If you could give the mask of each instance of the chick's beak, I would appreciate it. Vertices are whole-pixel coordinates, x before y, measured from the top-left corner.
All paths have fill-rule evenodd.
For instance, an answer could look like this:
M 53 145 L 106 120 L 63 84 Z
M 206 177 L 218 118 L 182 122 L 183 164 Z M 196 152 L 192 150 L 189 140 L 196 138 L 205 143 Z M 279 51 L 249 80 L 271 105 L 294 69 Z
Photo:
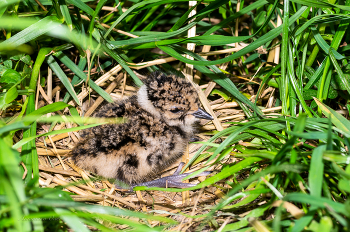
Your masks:
M 204 119 L 213 120 L 213 117 L 208 113 L 204 110 L 200 108 L 197 111 L 192 114 L 193 115 L 197 118 Z

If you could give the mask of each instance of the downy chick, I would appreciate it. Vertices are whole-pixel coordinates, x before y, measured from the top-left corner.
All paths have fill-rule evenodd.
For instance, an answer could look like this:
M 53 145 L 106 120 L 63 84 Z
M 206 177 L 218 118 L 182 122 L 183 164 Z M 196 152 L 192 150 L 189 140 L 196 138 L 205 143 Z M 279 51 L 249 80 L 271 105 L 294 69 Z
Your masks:
M 121 124 L 108 124 L 84 130 L 83 140 L 72 151 L 74 162 L 80 167 L 104 177 L 116 179 L 132 186 L 140 186 L 175 187 L 180 188 L 194 186 L 180 182 L 184 175 L 177 175 L 181 169 L 180 167 L 174 175 L 148 182 L 143 182 L 154 179 L 156 175 L 176 161 L 182 156 L 186 146 L 194 134 L 194 125 L 200 118 L 207 119 L 214 119 L 200 107 L 200 103 L 196 91 L 188 81 L 177 77 L 156 72 L 151 74 L 144 82 L 143 86 L 138 90 L 137 94 L 124 100 L 106 104 L 97 111 L 94 116 L 107 118 L 114 117 L 126 117 L 128 122 Z

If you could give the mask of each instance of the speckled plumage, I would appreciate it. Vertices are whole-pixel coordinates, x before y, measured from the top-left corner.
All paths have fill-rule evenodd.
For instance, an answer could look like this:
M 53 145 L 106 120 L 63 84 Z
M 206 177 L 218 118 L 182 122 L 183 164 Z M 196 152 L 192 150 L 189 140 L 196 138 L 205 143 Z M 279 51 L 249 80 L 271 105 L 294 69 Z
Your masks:
M 126 117 L 128 122 L 121 124 L 107 124 L 85 130 L 83 134 L 83 141 L 78 144 L 72 152 L 74 162 L 82 168 L 108 178 L 114 178 L 128 184 L 135 184 L 153 179 L 157 173 L 163 170 L 181 157 L 187 144 L 193 136 L 194 125 L 198 118 L 210 118 L 211 116 L 201 109 L 197 93 L 190 83 L 184 79 L 159 73 L 153 73 L 144 81 L 144 85 L 140 88 L 137 94 L 124 100 L 106 104 L 95 113 L 94 117 Z

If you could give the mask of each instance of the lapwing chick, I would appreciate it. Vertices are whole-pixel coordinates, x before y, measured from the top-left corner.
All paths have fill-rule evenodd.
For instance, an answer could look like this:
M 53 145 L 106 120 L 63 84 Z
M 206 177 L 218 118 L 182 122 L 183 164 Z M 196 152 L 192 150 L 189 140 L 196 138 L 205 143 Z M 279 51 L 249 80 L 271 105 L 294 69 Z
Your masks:
M 194 136 L 196 122 L 200 119 L 214 119 L 200 107 L 200 102 L 196 91 L 190 83 L 184 79 L 174 76 L 156 72 L 149 75 L 144 81 L 144 85 L 140 87 L 137 94 L 126 99 L 104 105 L 95 113 L 95 117 L 111 118 L 122 117 L 128 118 L 124 124 L 106 124 L 85 130 L 82 134 L 83 139 L 72 151 L 72 160 L 80 167 L 107 178 L 113 178 L 131 186 L 166 187 L 184 188 L 194 186 L 193 184 L 187 184 L 180 182 L 186 175 L 179 175 L 181 164 L 174 175 L 154 180 L 159 173 L 177 161 L 183 154 L 188 143 Z

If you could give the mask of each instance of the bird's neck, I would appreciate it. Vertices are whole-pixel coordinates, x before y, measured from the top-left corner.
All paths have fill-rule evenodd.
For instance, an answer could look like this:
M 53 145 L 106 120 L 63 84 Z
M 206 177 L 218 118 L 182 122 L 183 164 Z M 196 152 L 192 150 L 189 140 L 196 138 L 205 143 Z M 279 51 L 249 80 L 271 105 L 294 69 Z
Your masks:
M 141 86 L 137 93 L 137 99 L 138 103 L 142 109 L 143 108 L 146 111 L 155 116 L 156 117 L 161 118 L 161 116 L 159 112 L 157 111 L 152 103 L 148 98 L 147 88 L 146 85 L 142 85 L 144 86 Z

